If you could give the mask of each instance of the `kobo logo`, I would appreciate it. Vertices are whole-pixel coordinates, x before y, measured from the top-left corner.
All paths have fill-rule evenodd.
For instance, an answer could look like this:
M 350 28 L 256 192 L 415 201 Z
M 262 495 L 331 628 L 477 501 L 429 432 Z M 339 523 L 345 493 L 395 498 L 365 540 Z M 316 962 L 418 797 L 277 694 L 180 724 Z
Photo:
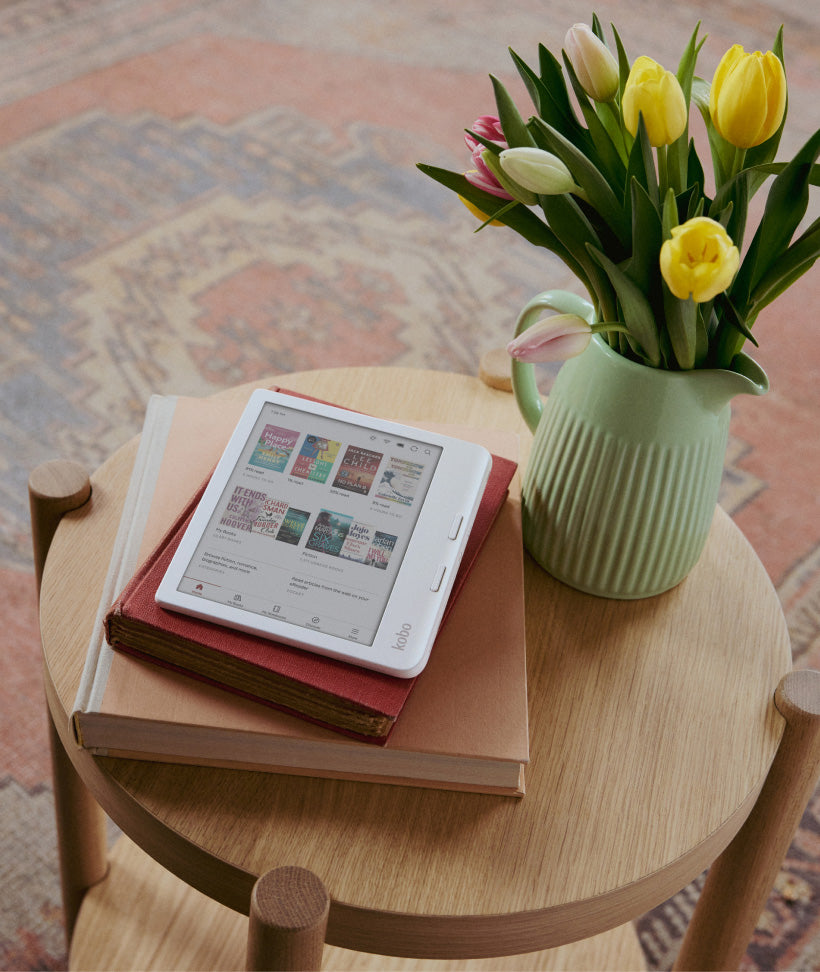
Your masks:
M 395 633 L 396 643 L 390 646 L 395 650 L 403 651 L 406 647 L 411 629 L 412 625 L 408 623 L 404 623 L 399 631 Z

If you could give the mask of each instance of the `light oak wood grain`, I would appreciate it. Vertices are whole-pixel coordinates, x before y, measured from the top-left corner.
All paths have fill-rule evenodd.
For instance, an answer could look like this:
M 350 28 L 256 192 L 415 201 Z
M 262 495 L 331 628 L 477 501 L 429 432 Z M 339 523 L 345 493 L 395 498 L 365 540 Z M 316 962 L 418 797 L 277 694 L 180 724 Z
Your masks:
M 71 758 L 106 811 L 159 862 L 216 900 L 247 913 L 253 880 L 272 867 L 295 864 L 318 874 L 332 896 L 328 942 L 400 955 L 479 957 L 552 947 L 610 929 L 655 906 L 699 874 L 735 835 L 755 802 L 784 727 L 773 701 L 775 687 L 791 665 L 787 630 L 772 586 L 754 553 L 726 515 L 718 509 L 703 558 L 687 580 L 668 594 L 638 602 L 608 601 L 573 592 L 528 561 L 526 571 L 531 750 L 524 800 L 93 758 L 73 747 L 67 721 L 134 453 L 130 443 L 94 475 L 92 503 L 63 519 L 46 566 L 41 609 L 49 705 Z M 398 369 L 334 369 L 289 376 L 281 384 L 352 407 L 407 421 L 442 421 L 518 430 L 525 456 L 530 439 L 509 395 L 469 377 Z
M 91 889 L 82 909 L 70 955 L 69 967 L 87 972 L 113 972 L 154 969 L 187 972 L 245 969 L 248 919 L 185 885 L 123 836 L 112 851 L 111 872 L 104 885 Z M 500 958 L 469 960 L 416 960 L 354 951 L 325 945 L 321 968 L 335 972 L 520 972 L 525 968 L 529 972 L 632 972 L 646 967 L 637 935 L 630 923 L 603 934 L 551 950 Z

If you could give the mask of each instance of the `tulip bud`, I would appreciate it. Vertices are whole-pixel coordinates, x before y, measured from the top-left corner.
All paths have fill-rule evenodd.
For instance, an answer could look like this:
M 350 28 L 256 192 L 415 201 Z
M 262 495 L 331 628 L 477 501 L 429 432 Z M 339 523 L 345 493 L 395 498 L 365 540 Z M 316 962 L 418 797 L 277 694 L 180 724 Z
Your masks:
M 498 157 L 503 173 L 520 186 L 538 195 L 556 195 L 575 191 L 579 188 L 575 183 L 567 166 L 556 156 L 544 150 L 533 147 L 518 147 L 502 151 Z
M 779 128 L 785 112 L 787 89 L 785 73 L 782 63 L 773 52 L 747 54 L 741 45 L 735 44 L 723 56 L 714 75 L 710 90 L 709 107 L 713 124 L 723 138 L 737 148 L 748 149 L 768 140 Z
M 641 56 L 633 64 L 625 86 L 622 103 L 623 120 L 628 130 L 633 136 L 637 134 L 639 117 L 643 116 L 650 144 L 655 147 L 672 144 L 685 130 L 688 118 L 686 100 L 677 77 L 649 57 Z
M 574 314 L 563 314 L 549 317 L 533 325 L 508 344 L 507 351 L 515 359 L 524 362 L 536 362 L 559 361 L 578 355 L 585 350 L 591 340 L 592 330 L 588 322 Z
M 486 168 L 490 171 L 501 187 L 511 198 L 527 206 L 534 206 L 537 202 L 537 195 L 510 177 L 508 173 L 503 169 L 500 159 L 500 155 L 496 155 L 488 150 L 484 151 L 483 158 Z
M 473 161 L 475 168 L 464 173 L 465 177 L 471 184 L 485 192 L 510 201 L 514 197 L 503 187 L 495 174 L 486 163 L 485 159 L 490 153 L 483 150 L 480 145 L 473 154 Z
M 608 102 L 614 99 L 619 87 L 619 69 L 615 59 L 607 47 L 587 25 L 579 23 L 574 25 L 567 33 L 565 40 L 565 49 L 582 87 L 589 97 L 598 102 Z
M 729 287 L 739 267 L 739 252 L 721 224 L 707 217 L 695 217 L 671 230 L 672 237 L 663 243 L 660 253 L 660 267 L 663 278 L 673 295 L 684 301 L 690 297 L 697 303 L 702 303 L 710 300 Z
M 473 134 L 479 135 L 488 140 L 494 142 L 503 147 L 507 145 L 499 118 L 491 115 L 485 115 L 479 117 L 473 124 L 470 132 L 465 134 L 465 141 L 471 153 L 477 148 L 480 144 Z

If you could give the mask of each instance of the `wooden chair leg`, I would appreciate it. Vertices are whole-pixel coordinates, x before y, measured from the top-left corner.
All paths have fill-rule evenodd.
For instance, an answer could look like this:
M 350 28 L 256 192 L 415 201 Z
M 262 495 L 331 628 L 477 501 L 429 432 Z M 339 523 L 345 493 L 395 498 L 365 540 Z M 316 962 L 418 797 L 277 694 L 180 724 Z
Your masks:
M 286 970 L 290 972 L 306 972 L 320 969 L 330 903 L 329 895 L 319 878 L 310 871 L 299 867 L 280 867 L 272 870 L 261 876 L 255 884 L 252 892 L 248 934 L 247 969 L 251 972 L 258 970 Z
M 70 943 L 76 917 L 85 891 L 105 876 L 107 869 L 105 816 L 85 787 L 66 754 L 53 722 L 49 716 L 49 725 L 55 810 L 66 935 Z M 66 460 L 57 460 L 39 465 L 29 477 L 29 493 L 35 573 L 38 595 L 48 550 L 62 515 L 83 505 L 91 495 L 90 479 L 84 469 L 76 463 Z
M 690 970 L 737 969 L 744 956 L 804 810 L 813 792 L 820 774 L 820 672 L 801 670 L 784 676 L 775 694 L 775 704 L 786 722 L 781 742 L 761 792 L 749 817 L 733 841 L 711 867 L 703 890 L 674 967 L 679 972 Z

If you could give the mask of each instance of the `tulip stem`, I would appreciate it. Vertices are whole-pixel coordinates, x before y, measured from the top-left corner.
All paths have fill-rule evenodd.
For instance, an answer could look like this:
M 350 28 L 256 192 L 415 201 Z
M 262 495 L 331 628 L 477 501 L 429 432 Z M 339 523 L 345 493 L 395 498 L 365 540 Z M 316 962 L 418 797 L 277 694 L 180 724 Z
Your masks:
M 590 330 L 594 333 L 616 333 L 614 332 L 629 334 L 629 328 L 623 323 L 614 321 L 610 322 L 605 321 L 592 324 Z
M 732 166 L 729 178 L 730 179 L 734 178 L 744 167 L 746 154 L 746 149 L 744 148 L 735 147 L 732 159 Z
M 658 175 L 660 199 L 664 199 L 666 195 L 669 184 L 668 171 L 668 158 L 667 147 L 665 144 L 657 147 Z

